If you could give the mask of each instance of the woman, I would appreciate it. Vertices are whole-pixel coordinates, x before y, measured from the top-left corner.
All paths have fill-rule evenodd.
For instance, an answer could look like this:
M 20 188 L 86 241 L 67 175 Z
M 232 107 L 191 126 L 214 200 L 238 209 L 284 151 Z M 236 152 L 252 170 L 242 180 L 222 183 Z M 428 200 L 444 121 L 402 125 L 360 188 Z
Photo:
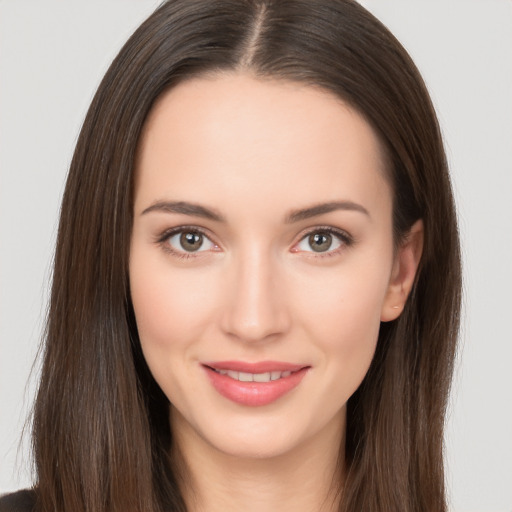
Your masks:
M 62 206 L 42 377 L 34 413 L 34 450 L 38 478 L 35 490 L 24 497 L 39 510 L 247 510 L 280 507 L 299 510 L 445 510 L 442 451 L 442 428 L 458 327 L 460 267 L 456 222 L 445 158 L 435 114 L 419 74 L 402 47 L 383 26 L 355 2 L 257 1 L 240 2 L 176 1 L 166 2 L 134 33 L 109 69 L 90 107 L 73 158 Z

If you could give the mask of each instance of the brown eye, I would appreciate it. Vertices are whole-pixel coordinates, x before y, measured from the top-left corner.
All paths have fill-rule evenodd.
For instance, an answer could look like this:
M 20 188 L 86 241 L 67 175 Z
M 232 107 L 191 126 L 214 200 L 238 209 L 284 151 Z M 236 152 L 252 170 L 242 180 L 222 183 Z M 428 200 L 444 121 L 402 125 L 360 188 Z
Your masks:
M 296 248 L 301 252 L 312 252 L 322 254 L 334 254 L 336 250 L 343 246 L 350 246 L 352 242 L 352 239 L 348 233 L 330 228 L 323 228 L 312 231 L 304 236 L 297 245 Z
M 308 242 L 310 246 L 314 252 L 324 252 L 330 249 L 332 244 L 332 240 L 333 238 L 331 234 L 327 233 L 315 233 L 308 236 Z
M 215 249 L 215 244 L 205 235 L 199 231 L 191 230 L 183 230 L 175 231 L 170 235 L 165 237 L 162 241 L 165 241 L 175 253 L 187 253 L 202 252 Z
M 201 246 L 203 242 L 203 235 L 199 233 L 189 232 L 183 232 L 180 236 L 180 244 L 182 248 L 186 251 L 190 252 L 194 252 L 198 250 Z

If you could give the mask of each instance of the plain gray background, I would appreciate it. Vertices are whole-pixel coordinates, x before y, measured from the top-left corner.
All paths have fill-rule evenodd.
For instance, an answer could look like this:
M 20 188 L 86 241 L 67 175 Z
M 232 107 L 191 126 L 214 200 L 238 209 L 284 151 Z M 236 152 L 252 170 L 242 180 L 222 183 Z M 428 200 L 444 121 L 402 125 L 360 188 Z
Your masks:
M 362 2 L 394 32 L 411 54 L 426 79 L 438 111 L 449 155 L 460 219 L 465 271 L 465 302 L 461 348 L 448 421 L 446 438 L 449 494 L 454 512 L 512 512 L 512 154 L 512 2 L 508 0 L 368 0 Z M 155 0 L 31 0 L 0 0 L 0 469 L 0 493 L 30 485 L 29 450 L 27 441 L 17 450 L 23 423 L 30 407 L 37 378 L 37 365 L 30 382 L 29 375 L 39 342 L 45 311 L 59 204 L 65 176 L 79 128 L 93 94 L 110 61 L 131 32 L 160 3 Z

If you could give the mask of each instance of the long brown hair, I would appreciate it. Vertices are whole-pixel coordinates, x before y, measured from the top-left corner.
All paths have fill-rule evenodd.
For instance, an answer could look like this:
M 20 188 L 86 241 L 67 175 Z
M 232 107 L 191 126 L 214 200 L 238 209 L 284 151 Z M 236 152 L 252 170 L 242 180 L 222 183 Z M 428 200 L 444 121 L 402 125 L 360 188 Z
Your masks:
M 188 78 L 211 72 L 247 70 L 257 77 L 297 81 L 331 91 L 361 113 L 376 130 L 387 153 L 389 178 L 394 190 L 394 231 L 397 244 L 416 220 L 422 218 L 425 226 L 424 252 L 413 290 L 399 319 L 381 325 L 376 353 L 366 378 L 348 403 L 346 459 L 348 474 L 343 484 L 340 511 L 380 511 L 423 512 L 446 511 L 443 466 L 443 425 L 458 333 L 461 282 L 459 244 L 453 199 L 438 122 L 424 83 L 408 54 L 384 26 L 356 2 L 349 0 L 175 0 L 164 3 L 137 29 L 110 66 L 91 104 L 76 146 L 63 199 L 55 259 L 42 375 L 34 412 L 33 437 L 39 510 L 85 512 L 186 510 L 169 453 L 172 436 L 168 420 L 169 402 L 153 379 L 142 356 L 131 303 L 127 268 L 132 221 L 133 170 L 137 145 L 143 124 L 155 100 L 167 89 Z

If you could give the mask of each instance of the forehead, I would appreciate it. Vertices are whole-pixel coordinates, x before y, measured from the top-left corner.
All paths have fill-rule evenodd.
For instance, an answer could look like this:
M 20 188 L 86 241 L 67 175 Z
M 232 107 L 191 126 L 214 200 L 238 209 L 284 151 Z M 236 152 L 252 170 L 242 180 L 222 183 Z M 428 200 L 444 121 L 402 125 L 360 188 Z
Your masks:
M 320 89 L 293 82 L 257 79 L 246 75 L 227 74 L 204 78 L 196 78 L 183 82 L 160 97 L 147 119 L 140 141 L 137 162 L 136 199 L 155 200 L 155 195 L 173 197 L 177 194 L 192 194 L 194 200 L 210 202 L 212 194 L 218 199 L 235 194 L 246 203 L 277 200 L 303 203 L 344 199 L 374 202 L 383 194 L 391 196 L 385 176 L 383 152 L 377 136 L 364 118 L 333 94 Z

